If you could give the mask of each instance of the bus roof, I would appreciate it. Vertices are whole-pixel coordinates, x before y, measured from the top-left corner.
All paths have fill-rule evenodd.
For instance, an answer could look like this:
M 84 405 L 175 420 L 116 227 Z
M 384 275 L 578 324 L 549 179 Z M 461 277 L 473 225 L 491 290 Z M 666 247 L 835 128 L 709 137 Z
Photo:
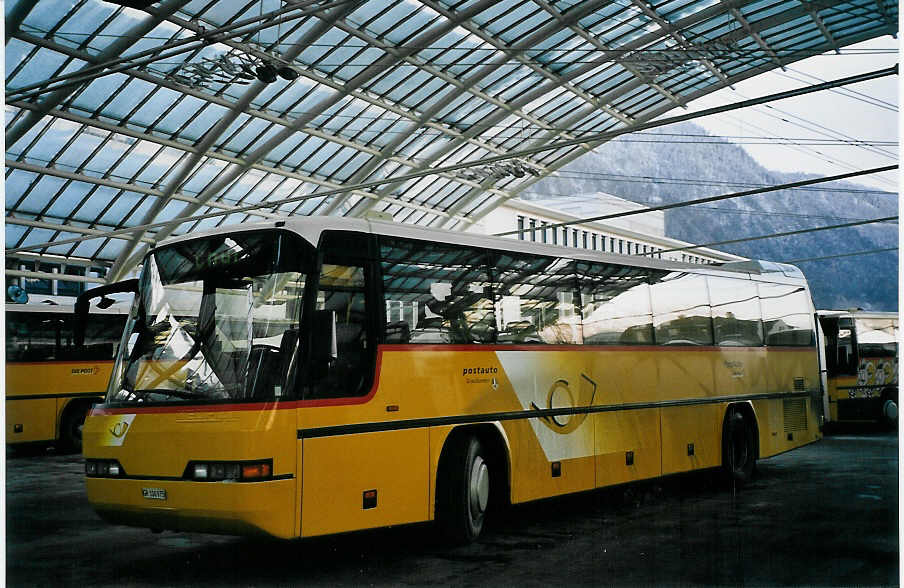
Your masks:
M 804 276 L 799 269 L 792 265 L 752 260 L 722 264 L 695 264 L 636 255 L 626 255 L 519 240 L 474 233 L 428 228 L 422 226 L 369 219 L 354 219 L 326 216 L 305 216 L 301 217 L 287 217 L 283 220 L 249 223 L 238 226 L 221 227 L 213 230 L 170 238 L 160 243 L 159 247 L 189 240 L 223 234 L 268 229 L 282 229 L 297 234 L 316 247 L 323 231 L 332 230 L 358 232 L 423 240 L 427 241 L 557 257 L 566 257 L 577 260 L 596 261 L 638 267 L 714 275 L 761 275 L 761 280 L 789 283 L 805 282 Z

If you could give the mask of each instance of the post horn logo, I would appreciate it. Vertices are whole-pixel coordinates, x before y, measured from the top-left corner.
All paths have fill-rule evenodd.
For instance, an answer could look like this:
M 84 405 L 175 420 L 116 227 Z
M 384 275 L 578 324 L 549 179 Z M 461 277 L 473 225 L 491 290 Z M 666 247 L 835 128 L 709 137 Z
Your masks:
M 127 432 L 129 427 L 129 423 L 125 421 L 120 421 L 115 424 L 109 431 L 114 437 L 118 438 L 122 438 Z
M 593 403 L 597 386 L 593 380 L 582 373 L 580 391 L 576 398 L 567 380 L 558 378 L 550 387 L 547 396 L 545 410 L 584 408 L 590 407 Z M 539 420 L 556 434 L 569 434 L 581 426 L 588 416 L 587 412 L 567 412 L 563 414 L 542 415 Z M 542 410 L 535 403 L 531 402 L 531 408 L 538 411 Z

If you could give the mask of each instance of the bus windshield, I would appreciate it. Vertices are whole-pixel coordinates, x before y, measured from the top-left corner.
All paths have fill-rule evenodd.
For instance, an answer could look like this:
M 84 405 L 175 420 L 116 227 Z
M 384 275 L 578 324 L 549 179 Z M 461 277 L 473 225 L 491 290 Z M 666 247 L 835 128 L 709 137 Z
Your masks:
M 299 343 L 299 330 L 305 281 L 315 258 L 312 246 L 282 232 L 247 232 L 176 243 L 153 252 L 144 263 L 139 289 L 120 349 L 107 399 L 108 403 L 275 400 L 290 393 Z

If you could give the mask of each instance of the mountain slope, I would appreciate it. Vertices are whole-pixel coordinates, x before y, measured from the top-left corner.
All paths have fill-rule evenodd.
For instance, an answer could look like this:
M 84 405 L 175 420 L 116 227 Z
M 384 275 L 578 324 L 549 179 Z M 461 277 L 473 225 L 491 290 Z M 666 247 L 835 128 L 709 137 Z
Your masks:
M 651 133 L 630 136 L 606 144 L 560 170 L 559 177 L 544 178 L 523 195 L 524 200 L 558 197 L 602 191 L 647 205 L 671 203 L 803 180 L 817 176 L 773 172 L 762 167 L 739 146 L 691 139 L 676 144 L 677 137 Z M 850 182 L 835 182 L 802 188 L 763 193 L 701 206 L 680 208 L 666 212 L 666 234 L 670 237 L 701 244 L 898 215 L 896 193 L 879 193 Z M 859 307 L 872 310 L 898 310 L 897 251 L 798 263 L 809 280 L 817 308 L 840 308 Z M 898 224 L 884 223 L 724 245 L 715 248 L 749 257 L 779 261 L 797 260 L 898 246 Z M 671 135 L 703 135 L 705 131 L 694 124 L 686 123 L 656 130 Z

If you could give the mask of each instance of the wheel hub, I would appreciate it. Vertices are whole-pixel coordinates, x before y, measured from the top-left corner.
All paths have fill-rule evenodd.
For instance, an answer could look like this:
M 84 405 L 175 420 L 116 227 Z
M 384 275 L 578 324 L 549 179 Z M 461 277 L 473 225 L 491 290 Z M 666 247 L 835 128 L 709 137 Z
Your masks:
M 469 504 L 472 516 L 478 516 L 483 514 L 486 510 L 489 497 L 489 472 L 486 464 L 481 456 L 476 456 L 472 464 L 469 480 Z

